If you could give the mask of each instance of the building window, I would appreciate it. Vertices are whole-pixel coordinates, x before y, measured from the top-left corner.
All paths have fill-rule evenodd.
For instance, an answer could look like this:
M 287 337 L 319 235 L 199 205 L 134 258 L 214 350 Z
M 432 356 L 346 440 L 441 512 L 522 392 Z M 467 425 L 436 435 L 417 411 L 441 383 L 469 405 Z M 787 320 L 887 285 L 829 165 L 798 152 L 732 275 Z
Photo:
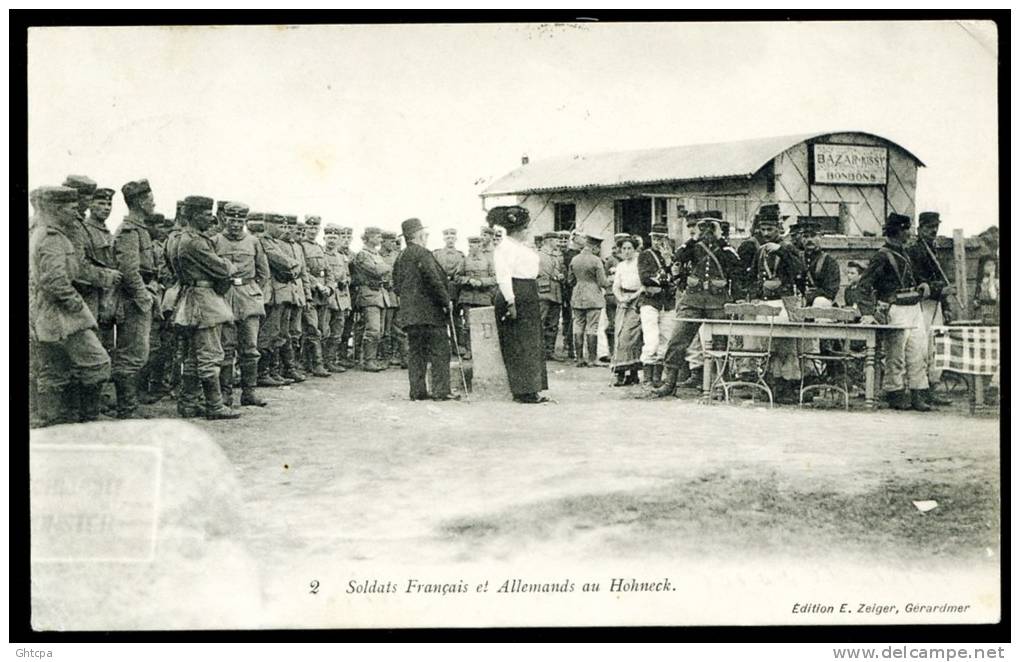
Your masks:
M 576 205 L 573 203 L 554 203 L 554 231 L 560 231 L 562 230 L 571 231 L 575 229 L 576 215 Z

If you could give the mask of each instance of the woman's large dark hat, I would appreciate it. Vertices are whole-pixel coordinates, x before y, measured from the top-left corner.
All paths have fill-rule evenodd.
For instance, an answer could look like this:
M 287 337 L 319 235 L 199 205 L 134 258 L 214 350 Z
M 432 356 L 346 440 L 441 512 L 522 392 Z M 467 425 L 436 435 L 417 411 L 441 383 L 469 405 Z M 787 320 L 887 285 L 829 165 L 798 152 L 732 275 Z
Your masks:
M 530 221 L 530 216 L 528 210 L 520 206 L 499 206 L 489 210 L 486 220 L 489 225 L 498 225 L 503 227 L 508 231 L 520 229 L 527 226 Z

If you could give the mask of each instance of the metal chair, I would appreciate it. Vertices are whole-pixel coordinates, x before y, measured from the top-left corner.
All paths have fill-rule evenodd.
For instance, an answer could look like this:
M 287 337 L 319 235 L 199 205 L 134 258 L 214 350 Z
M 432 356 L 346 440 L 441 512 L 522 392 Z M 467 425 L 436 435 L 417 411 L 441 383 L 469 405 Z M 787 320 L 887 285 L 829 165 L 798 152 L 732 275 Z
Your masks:
M 716 374 L 709 391 L 710 395 L 721 389 L 724 401 L 730 403 L 730 389 L 740 387 L 749 387 L 752 391 L 752 402 L 754 392 L 759 390 L 764 392 L 768 398 L 770 407 L 774 407 L 774 400 L 772 391 L 765 379 L 772 353 L 772 327 L 775 317 L 781 312 L 778 308 L 764 304 L 742 303 L 729 303 L 724 305 L 724 312 L 731 321 L 726 334 L 726 346 L 722 351 L 707 347 L 703 351 L 706 361 L 711 361 Z M 759 317 L 768 317 L 769 331 L 764 348 L 754 349 L 739 346 L 734 340 L 742 337 L 740 325 L 733 324 L 732 321 Z M 739 378 L 740 373 L 733 370 L 739 364 L 750 364 L 756 381 L 743 380 Z M 734 372 L 733 379 L 729 373 Z
M 849 378 L 849 368 L 854 361 L 865 361 L 867 354 L 863 351 L 853 351 L 848 333 L 846 338 L 842 341 L 842 348 L 826 352 L 802 351 L 802 344 L 798 342 L 798 359 L 801 365 L 801 375 L 799 395 L 799 405 L 804 405 L 804 394 L 814 391 L 834 391 L 843 395 L 845 409 L 849 410 L 850 389 Z M 815 320 L 824 320 L 839 323 L 852 323 L 861 319 L 857 310 L 841 308 L 801 307 L 791 314 L 791 319 L 800 322 L 806 326 Z M 810 364 L 821 375 L 821 368 L 835 364 L 841 367 L 843 386 L 829 382 L 805 385 L 806 364 Z

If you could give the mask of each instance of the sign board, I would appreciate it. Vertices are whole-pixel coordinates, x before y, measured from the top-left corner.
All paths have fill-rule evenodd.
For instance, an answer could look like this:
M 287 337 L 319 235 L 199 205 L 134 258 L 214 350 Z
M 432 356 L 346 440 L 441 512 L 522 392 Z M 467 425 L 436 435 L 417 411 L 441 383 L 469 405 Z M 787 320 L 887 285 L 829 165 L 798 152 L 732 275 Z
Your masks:
M 887 176 L 888 150 L 884 147 L 836 144 L 813 144 L 812 149 L 812 161 L 813 183 L 820 184 L 867 185 L 886 186 Z
M 31 444 L 30 454 L 31 551 L 33 562 L 106 561 L 124 562 L 153 560 L 155 548 L 160 473 L 162 454 L 159 448 L 144 446 L 121 446 L 94 444 Z

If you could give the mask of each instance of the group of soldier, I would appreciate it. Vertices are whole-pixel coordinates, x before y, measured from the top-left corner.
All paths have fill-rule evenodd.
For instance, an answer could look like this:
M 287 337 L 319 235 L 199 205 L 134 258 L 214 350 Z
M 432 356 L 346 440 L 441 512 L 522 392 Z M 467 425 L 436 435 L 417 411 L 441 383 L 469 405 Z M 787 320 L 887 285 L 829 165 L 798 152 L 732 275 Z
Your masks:
M 122 419 L 137 416 L 139 402 L 153 403 L 175 392 L 181 417 L 237 418 L 243 406 L 266 406 L 257 390 L 343 373 L 354 366 L 371 373 L 407 364 L 407 337 L 394 318 L 399 302 L 392 280 L 392 267 L 402 249 L 400 236 L 371 226 L 363 230 L 361 250 L 352 254 L 353 229 L 309 217 L 250 211 L 246 204 L 191 195 L 178 202 L 173 220 L 155 212 L 153 192 L 147 180 L 131 181 L 120 188 L 128 213 L 114 234 L 106 226 L 115 191 L 73 174 L 60 185 L 37 188 L 29 196 L 34 210 L 30 225 L 30 363 L 37 424 L 95 420 L 104 412 Z M 778 205 L 763 205 L 755 216 L 751 236 L 734 248 L 720 211 L 687 213 L 688 240 L 676 247 L 662 223 L 652 226 L 649 247 L 631 234 L 616 234 L 612 253 L 601 256 L 602 238 L 573 231 L 548 232 L 535 237 L 540 259 L 538 283 L 546 360 L 554 360 L 557 335 L 562 332 L 565 359 L 582 366 L 598 364 L 598 332 L 604 332 L 612 353 L 616 307 L 612 284 L 622 241 L 637 243 L 643 379 L 661 397 L 701 382 L 697 323 L 677 320 L 721 318 L 729 301 L 759 301 L 775 305 L 785 317 L 792 305 L 833 306 L 842 284 L 839 264 L 819 246 L 820 227 L 808 218 L 784 230 Z M 925 410 L 944 402 L 932 391 L 939 374 L 929 368 L 928 328 L 944 323 L 944 303 L 953 291 L 933 252 L 939 214 L 920 213 L 917 240 L 908 241 L 911 218 L 890 213 L 885 225 L 886 244 L 865 264 L 850 262 L 843 305 L 857 309 L 864 320 L 910 327 L 885 348 L 884 388 L 892 408 Z M 485 225 L 478 236 L 468 237 L 468 255 L 457 249 L 457 230 L 443 230 L 444 247 L 432 251 L 451 283 L 450 327 L 453 350 L 470 359 L 470 309 L 493 304 L 496 285 L 493 252 L 501 237 Z M 793 348 L 776 341 L 770 367 L 778 401 L 790 400 L 802 368 Z M 104 410 L 104 384 L 112 380 L 112 400 Z M 628 376 L 617 372 L 617 386 L 633 383 Z
M 103 413 L 123 419 L 139 416 L 139 403 L 150 404 L 175 393 L 179 416 L 230 419 L 240 417 L 240 407 L 267 405 L 256 391 L 338 374 L 356 366 L 370 373 L 407 365 L 407 336 L 394 320 L 399 301 L 393 287 L 392 268 L 402 248 L 398 234 L 365 227 L 360 252 L 352 253 L 353 228 L 322 222 L 320 217 L 253 212 L 243 203 L 191 195 L 178 202 L 174 219 L 155 212 L 153 190 L 146 179 L 125 183 L 120 192 L 129 212 L 114 234 L 106 226 L 115 192 L 82 175 L 70 175 L 61 186 L 44 186 L 31 191 L 29 307 L 31 399 L 35 425 L 97 420 Z M 464 339 L 453 345 L 469 357 L 463 312 L 477 305 L 491 305 L 495 279 L 491 261 L 495 233 L 486 226 L 481 236 L 468 238 L 469 256 L 455 250 L 456 230 L 444 231 L 447 247 L 434 252 L 452 274 L 457 291 L 454 323 Z

